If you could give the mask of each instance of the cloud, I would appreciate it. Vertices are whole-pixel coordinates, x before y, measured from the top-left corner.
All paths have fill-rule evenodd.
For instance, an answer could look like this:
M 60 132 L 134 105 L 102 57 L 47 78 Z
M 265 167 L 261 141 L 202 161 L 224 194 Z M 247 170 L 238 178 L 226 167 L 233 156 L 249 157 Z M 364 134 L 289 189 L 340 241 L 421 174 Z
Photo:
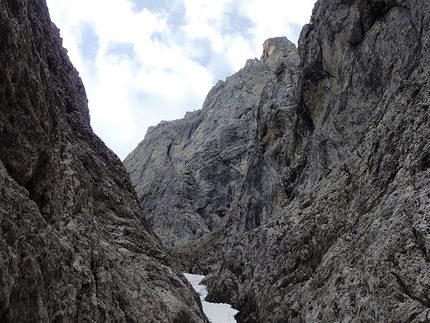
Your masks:
M 59 28 L 72 61 L 80 73 L 86 87 L 94 131 L 123 159 L 143 138 L 147 128 L 162 121 L 180 118 L 188 111 L 200 109 L 208 90 L 220 79 L 224 79 L 242 67 L 248 58 L 260 57 L 264 40 L 271 37 L 285 35 L 296 43 L 302 25 L 308 21 L 314 0 L 291 1 L 287 0 L 281 3 L 277 0 L 221 0 L 217 1 L 201 0 L 119 0 L 107 2 L 103 0 L 48 0 L 48 6 L 53 20 Z
M 134 46 L 133 44 L 129 42 L 115 41 L 111 41 L 108 45 L 106 51 L 106 55 L 109 56 L 113 57 L 120 61 L 124 60 L 130 60 L 134 59 L 137 55 L 137 54 L 134 50 Z
M 98 51 L 99 51 L 100 47 L 99 41 L 99 37 L 96 32 L 96 28 L 93 22 L 84 21 L 80 21 L 78 25 L 79 38 L 77 44 L 80 51 L 81 56 L 85 62 L 90 64 L 94 64 L 96 60 Z

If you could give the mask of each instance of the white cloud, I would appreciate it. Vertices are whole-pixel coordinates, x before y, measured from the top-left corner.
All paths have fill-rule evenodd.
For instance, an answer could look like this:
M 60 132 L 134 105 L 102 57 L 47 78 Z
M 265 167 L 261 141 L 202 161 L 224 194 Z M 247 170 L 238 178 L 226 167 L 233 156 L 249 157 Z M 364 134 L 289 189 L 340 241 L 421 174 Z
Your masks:
M 250 2 L 244 3 L 243 9 L 250 18 L 254 21 L 255 25 L 253 32 L 254 37 L 261 45 L 267 38 L 278 36 L 286 36 L 292 41 L 296 43 L 298 39 L 298 34 L 294 27 L 298 25 L 302 26 L 309 21 L 315 0 L 288 1 L 280 2 L 277 0 L 253 0 Z
M 263 0 L 222 0 L 216 1 L 200 0 L 153 1 L 150 8 L 144 8 L 139 0 L 47 0 L 53 20 L 59 28 L 72 61 L 80 73 L 86 87 L 94 131 L 123 159 L 143 138 L 147 128 L 163 120 L 179 119 L 188 111 L 200 108 L 208 91 L 218 78 L 225 78 L 243 66 L 247 59 L 261 56 L 263 40 L 271 37 L 285 35 L 296 42 L 298 37 L 298 28 L 309 20 L 314 0 L 291 1 Z

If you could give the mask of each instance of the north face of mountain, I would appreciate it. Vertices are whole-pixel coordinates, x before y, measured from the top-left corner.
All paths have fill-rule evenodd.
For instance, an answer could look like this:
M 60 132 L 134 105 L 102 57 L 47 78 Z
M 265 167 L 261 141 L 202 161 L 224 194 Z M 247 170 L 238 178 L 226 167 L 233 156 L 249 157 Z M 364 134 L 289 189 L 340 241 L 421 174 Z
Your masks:
M 209 274 L 206 283 L 209 287 L 211 300 L 230 302 L 240 311 L 238 322 L 428 322 L 430 315 L 429 272 L 430 233 L 429 217 L 430 211 L 430 137 L 429 128 L 430 86 L 428 78 L 430 71 L 430 5 L 424 1 L 358 0 L 352 1 L 322 0 L 316 3 L 310 24 L 304 26 L 299 42 L 300 63 L 294 65 L 287 60 L 271 70 L 253 109 L 253 132 L 252 151 L 246 151 L 247 161 L 223 219 L 211 232 L 194 241 L 173 250 L 178 266 L 191 271 Z M 223 100 L 235 95 L 233 87 Z M 274 57 L 276 61 L 289 54 L 285 53 Z M 187 170 L 192 176 L 198 169 L 191 168 Z M 153 214 L 151 223 L 156 223 L 157 213 Z M 230 149 L 235 149 L 235 141 L 230 141 Z M 208 205 L 217 199 L 216 195 L 211 197 Z M 149 180 L 145 185 L 158 187 Z
M 1 0 L 0 5 L 0 322 L 206 322 L 197 294 L 190 292 L 190 285 L 170 267 L 170 261 L 159 241 L 151 231 L 138 204 L 136 196 L 121 162 L 91 130 L 86 95 L 81 81 L 62 46 L 58 30 L 50 20 L 45 0 Z

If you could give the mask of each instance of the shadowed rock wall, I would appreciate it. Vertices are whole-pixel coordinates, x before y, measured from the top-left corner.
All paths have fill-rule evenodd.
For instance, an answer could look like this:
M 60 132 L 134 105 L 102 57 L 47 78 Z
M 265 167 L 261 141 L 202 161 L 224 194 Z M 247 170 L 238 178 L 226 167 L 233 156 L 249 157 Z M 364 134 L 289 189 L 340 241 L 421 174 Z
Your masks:
M 92 131 L 84 88 L 77 72 L 71 64 L 61 43 L 58 30 L 50 20 L 45 0 L 1 0 L 0 5 L 0 322 L 207 322 L 201 311 L 198 296 L 190 291 L 190 287 L 184 278 L 174 272 L 160 242 L 151 231 L 138 204 L 136 196 L 121 162 Z

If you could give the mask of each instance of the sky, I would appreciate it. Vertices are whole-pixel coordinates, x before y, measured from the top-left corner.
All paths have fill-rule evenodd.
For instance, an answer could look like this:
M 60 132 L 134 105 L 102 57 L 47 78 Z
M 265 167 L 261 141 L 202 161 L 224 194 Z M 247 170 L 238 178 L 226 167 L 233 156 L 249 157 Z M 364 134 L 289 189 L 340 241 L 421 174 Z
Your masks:
M 218 80 L 224 80 L 244 66 L 247 59 L 260 58 L 264 41 L 272 37 L 285 36 L 296 44 L 303 25 L 309 22 L 315 0 L 121 0 L 47 0 L 51 18 L 60 30 L 64 46 L 68 51 L 70 59 L 79 72 L 87 92 L 92 126 L 96 134 L 123 160 L 143 139 L 148 127 L 157 125 L 161 120 L 181 119 L 187 111 L 193 111 L 201 108 L 207 93 Z

